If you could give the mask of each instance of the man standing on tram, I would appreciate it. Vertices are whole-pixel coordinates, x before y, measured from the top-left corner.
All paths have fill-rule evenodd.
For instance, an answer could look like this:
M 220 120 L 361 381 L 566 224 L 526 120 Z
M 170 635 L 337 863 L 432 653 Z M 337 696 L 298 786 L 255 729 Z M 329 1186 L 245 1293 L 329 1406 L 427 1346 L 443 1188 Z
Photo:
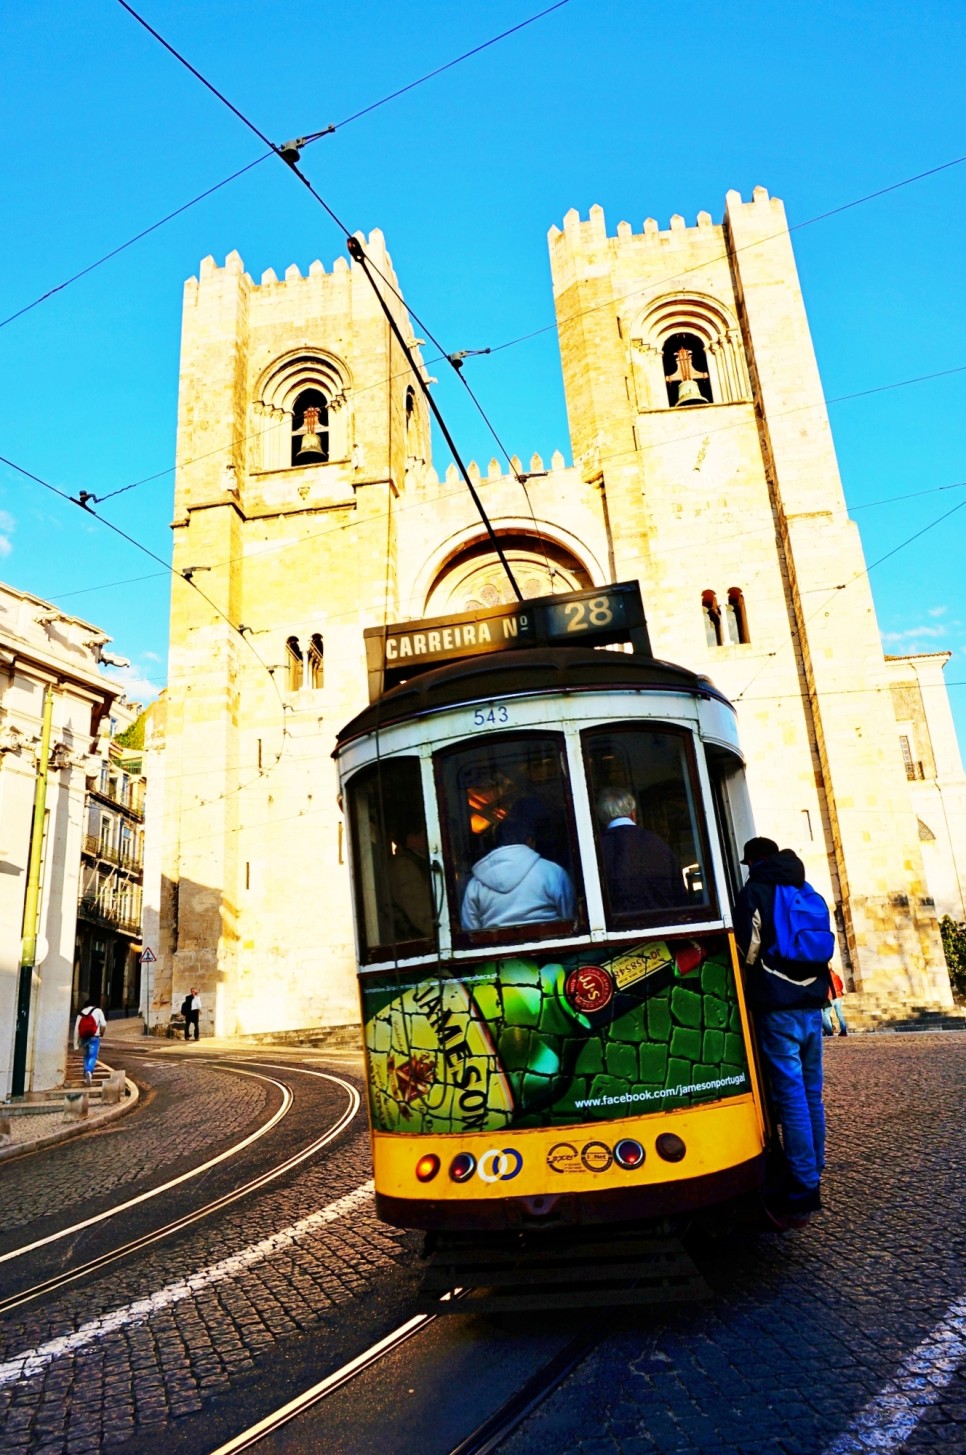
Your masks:
M 822 1011 L 829 989 L 828 956 L 820 960 L 789 959 L 776 949 L 775 905 L 780 886 L 807 889 L 803 862 L 790 849 L 780 850 L 772 839 L 757 837 L 746 842 L 742 862 L 749 867 L 748 879 L 735 901 L 735 936 L 744 967 L 747 996 L 754 1019 L 772 1107 L 782 1129 L 782 1144 L 788 1171 L 786 1186 L 777 1190 L 767 1203 L 779 1215 L 805 1214 L 821 1209 L 819 1185 L 825 1162 L 825 1117 L 822 1096 Z

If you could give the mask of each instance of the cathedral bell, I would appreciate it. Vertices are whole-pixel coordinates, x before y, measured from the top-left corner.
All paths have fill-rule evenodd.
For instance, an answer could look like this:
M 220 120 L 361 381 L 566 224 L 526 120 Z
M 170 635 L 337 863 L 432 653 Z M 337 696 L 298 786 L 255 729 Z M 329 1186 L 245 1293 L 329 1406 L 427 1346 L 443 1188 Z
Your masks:
M 666 383 L 678 383 L 678 396 L 673 407 L 705 405 L 710 401 L 702 394 L 698 381 L 708 379 L 708 374 L 696 368 L 693 362 L 691 349 L 682 347 L 675 352 L 677 367 L 674 373 L 665 376 Z
M 307 407 L 304 413 L 304 424 L 301 429 L 293 431 L 294 437 L 302 436 L 302 441 L 296 456 L 297 461 L 304 463 L 313 460 L 323 461 L 326 457 L 318 432 L 319 416 L 319 410 L 314 407 Z
M 706 405 L 708 402 L 701 392 L 700 386 L 696 380 L 692 378 L 681 381 L 679 388 L 678 397 L 674 407 L 681 407 L 697 405 Z

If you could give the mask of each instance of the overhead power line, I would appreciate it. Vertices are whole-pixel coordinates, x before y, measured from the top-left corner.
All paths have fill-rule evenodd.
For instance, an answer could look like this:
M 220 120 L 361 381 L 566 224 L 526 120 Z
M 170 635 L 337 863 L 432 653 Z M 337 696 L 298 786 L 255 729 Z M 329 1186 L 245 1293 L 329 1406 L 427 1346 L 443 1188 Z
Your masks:
M 402 353 L 405 358 L 450 449 L 508 580 L 518 600 L 523 598 L 500 542 L 431 392 L 428 382 L 387 301 L 376 281 L 377 276 L 404 306 L 408 307 L 395 286 L 367 255 L 361 243 L 299 168 L 300 153 L 297 141 L 278 148 L 231 102 L 124 0 L 118 0 L 119 4 L 241 120 L 257 136 L 270 146 L 315 199 L 342 234 L 351 257 L 362 269 Z M 427 327 L 412 308 L 407 311 L 427 333 Z M 442 344 L 430 333 L 436 346 L 445 353 Z
M 280 150 L 274 144 L 266 142 L 270 149 L 120 244 L 0 321 L 1 329 L 89 274 L 254 168 Z M 340 121 L 297 140 L 301 148 L 336 132 L 540 20 L 553 11 L 569 4 L 571 0 L 558 0 L 555 4 L 527 18 L 518 24 L 494 36 L 402 87 L 363 107 Z M 132 15 L 146 26 L 144 21 L 125 5 Z

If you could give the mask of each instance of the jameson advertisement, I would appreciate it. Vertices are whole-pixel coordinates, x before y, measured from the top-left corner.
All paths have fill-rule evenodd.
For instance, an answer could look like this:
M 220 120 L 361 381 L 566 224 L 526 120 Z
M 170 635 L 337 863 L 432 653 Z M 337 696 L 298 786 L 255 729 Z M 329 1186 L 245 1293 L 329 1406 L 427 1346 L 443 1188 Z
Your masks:
M 693 940 L 649 940 L 631 948 L 588 950 L 567 957 L 551 952 L 477 962 L 462 974 L 393 972 L 362 986 L 373 1126 L 380 1131 L 453 1133 L 582 1124 L 689 1106 L 747 1092 L 749 1080 L 728 943 L 723 935 Z

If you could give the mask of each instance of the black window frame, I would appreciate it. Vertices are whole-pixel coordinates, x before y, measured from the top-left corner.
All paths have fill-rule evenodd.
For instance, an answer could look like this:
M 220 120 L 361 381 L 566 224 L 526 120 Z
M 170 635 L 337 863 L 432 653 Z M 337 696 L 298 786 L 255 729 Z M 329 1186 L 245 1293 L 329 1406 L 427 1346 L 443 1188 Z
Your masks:
M 588 935 L 589 925 L 581 853 L 574 806 L 573 785 L 565 732 L 535 726 L 518 728 L 502 733 L 488 733 L 462 739 L 434 750 L 432 758 L 437 810 L 441 835 L 445 901 L 448 909 L 451 940 L 454 950 L 482 949 L 537 941 L 567 939 Z M 455 877 L 456 858 L 450 831 L 450 820 L 445 780 L 445 765 L 450 759 L 485 745 L 488 750 L 509 743 L 517 743 L 527 738 L 550 742 L 557 748 L 563 789 L 563 809 L 572 869 L 571 876 L 577 913 L 572 920 L 557 920 L 471 931 L 463 929 L 461 923 L 462 900 Z
M 698 768 L 695 736 L 688 728 L 656 719 L 637 719 L 617 722 L 598 723 L 581 730 L 580 739 L 582 764 L 593 820 L 595 857 L 606 928 L 615 933 L 638 929 L 650 931 L 657 926 L 672 928 L 721 919 L 721 909 L 711 853 L 708 821 Z M 596 816 L 595 789 L 588 748 L 593 735 L 621 735 L 659 733 L 676 739 L 684 744 L 684 757 L 695 815 L 696 845 L 704 871 L 707 898 L 705 903 L 653 910 L 617 912 L 611 909 L 602 858 L 602 828 Z
M 395 754 L 388 758 L 364 764 L 347 779 L 345 786 L 346 815 L 348 822 L 350 851 L 352 858 L 352 884 L 360 964 L 365 966 L 437 954 L 439 909 L 433 861 L 428 859 L 430 901 L 435 922 L 433 935 L 371 942 L 367 929 L 364 876 L 362 872 L 363 850 L 359 840 L 359 820 L 357 810 L 357 795 L 360 784 L 366 789 L 374 780 L 377 784 L 390 766 L 408 762 L 416 766 L 423 827 L 428 830 L 422 763 L 418 749 Z M 390 899 L 388 866 L 391 858 L 387 851 L 392 836 L 390 826 L 393 809 L 387 805 L 383 789 L 380 783 L 378 798 L 380 832 L 384 839 L 383 864 L 386 896 Z M 381 888 L 377 883 L 374 890 L 378 894 Z

